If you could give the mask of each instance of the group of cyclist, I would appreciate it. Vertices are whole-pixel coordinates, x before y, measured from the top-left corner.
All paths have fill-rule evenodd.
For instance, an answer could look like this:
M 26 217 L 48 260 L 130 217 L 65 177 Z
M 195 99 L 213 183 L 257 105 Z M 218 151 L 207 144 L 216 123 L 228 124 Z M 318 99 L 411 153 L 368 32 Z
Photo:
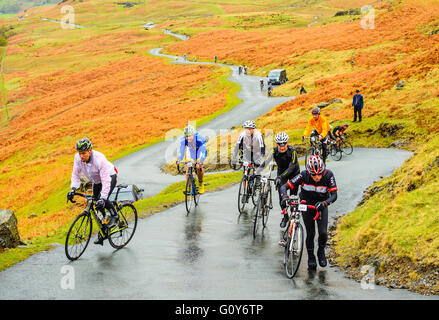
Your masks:
M 324 146 L 322 157 L 315 155 L 309 157 L 305 166 L 305 170 L 300 171 L 297 151 L 289 142 L 290 138 L 284 131 L 276 134 L 274 139 L 276 146 L 266 154 L 264 139 L 262 133 L 256 129 L 256 124 L 252 119 L 244 122 L 242 131 L 238 138 L 233 152 L 231 161 L 232 165 L 238 162 L 238 154 L 241 150 L 242 157 L 241 161 L 250 161 L 257 168 L 249 180 L 256 179 L 267 166 L 274 160 L 277 166 L 277 175 L 275 182 L 279 195 L 279 204 L 283 210 L 288 206 L 289 197 L 288 193 L 296 195 L 300 187 L 300 198 L 308 204 L 315 206 L 320 213 L 320 218 L 317 223 L 319 237 L 317 254 L 319 265 L 324 268 L 327 264 L 325 253 L 325 248 L 327 240 L 328 206 L 337 199 L 337 187 L 333 173 L 326 166 L 326 150 Z M 71 181 L 71 189 L 67 195 L 67 200 L 72 200 L 76 191 L 80 186 L 80 176 L 82 172 L 93 184 L 93 197 L 96 201 L 96 209 L 102 213 L 103 217 L 102 223 L 110 227 L 116 225 L 119 218 L 117 212 L 109 198 L 117 182 L 117 168 L 100 152 L 93 150 L 91 140 L 85 137 L 76 143 L 76 148 L 78 152 L 75 156 Z M 200 194 L 204 193 L 204 162 L 207 156 L 206 140 L 199 134 L 193 126 L 189 125 L 184 129 L 180 144 L 176 163 L 179 164 L 188 149 L 190 158 L 195 160 Z M 303 133 L 302 140 L 309 135 L 318 135 L 318 139 L 325 145 L 328 141 L 328 136 L 332 136 L 327 118 L 319 114 L 321 110 L 317 107 L 312 110 L 312 115 Z M 306 244 L 308 253 L 308 267 L 314 270 L 317 266 L 314 251 L 315 224 L 311 214 L 304 213 L 303 218 L 307 232 Z M 335 128 L 332 132 L 337 141 L 349 125 L 345 124 Z M 284 228 L 288 221 L 288 215 L 284 214 L 279 227 Z M 95 244 L 103 244 L 103 239 L 99 233 Z M 111 216 L 106 217 L 105 208 Z

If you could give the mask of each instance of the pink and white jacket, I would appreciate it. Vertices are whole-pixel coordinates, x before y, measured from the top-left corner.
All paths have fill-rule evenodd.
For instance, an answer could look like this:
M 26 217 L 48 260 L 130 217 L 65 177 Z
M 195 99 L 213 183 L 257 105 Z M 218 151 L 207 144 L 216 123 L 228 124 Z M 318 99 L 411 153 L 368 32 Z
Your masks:
M 108 199 L 110 189 L 111 181 L 111 175 L 117 174 L 117 171 L 115 167 L 112 163 L 108 161 L 104 155 L 98 151 L 92 150 L 91 158 L 88 163 L 82 162 L 78 152 L 75 156 L 73 170 L 71 180 L 71 188 L 79 188 L 80 184 L 80 178 L 81 172 L 90 180 L 95 184 L 102 183 L 101 198 Z

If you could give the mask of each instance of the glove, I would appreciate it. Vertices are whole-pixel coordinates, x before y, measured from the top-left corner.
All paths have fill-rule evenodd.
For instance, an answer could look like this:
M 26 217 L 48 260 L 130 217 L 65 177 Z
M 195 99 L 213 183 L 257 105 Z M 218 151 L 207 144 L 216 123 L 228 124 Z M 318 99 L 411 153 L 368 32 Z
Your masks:
M 281 186 L 282 181 L 281 177 L 278 176 L 275 180 L 275 184 L 276 188 L 280 188 Z
M 282 197 L 281 204 L 281 208 L 284 209 L 288 206 L 289 200 L 289 196 L 287 195 L 283 195 Z
M 317 208 L 317 211 L 321 212 L 328 206 L 327 203 L 323 201 L 324 202 L 318 202 L 315 204 L 316 210 Z
M 69 191 L 67 195 L 67 199 L 68 201 L 72 201 L 74 197 L 76 189 L 77 188 L 72 188 L 71 191 Z
M 100 199 L 96 202 L 96 209 L 101 211 L 102 210 L 105 208 L 105 200 L 102 198 Z

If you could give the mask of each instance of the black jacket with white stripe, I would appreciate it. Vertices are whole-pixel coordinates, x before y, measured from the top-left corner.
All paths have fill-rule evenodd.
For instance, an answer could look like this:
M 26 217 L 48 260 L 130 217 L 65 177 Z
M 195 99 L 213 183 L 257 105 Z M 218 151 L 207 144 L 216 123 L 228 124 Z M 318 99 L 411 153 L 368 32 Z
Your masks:
M 306 169 L 294 177 L 281 187 L 281 196 L 287 195 L 287 192 L 290 188 L 292 194 L 296 195 L 300 186 L 301 186 L 300 197 L 301 200 L 305 200 L 308 204 L 313 205 L 318 202 L 326 202 L 328 205 L 336 201 L 337 197 L 337 187 L 334 175 L 331 170 L 325 170 L 320 181 L 316 183 Z

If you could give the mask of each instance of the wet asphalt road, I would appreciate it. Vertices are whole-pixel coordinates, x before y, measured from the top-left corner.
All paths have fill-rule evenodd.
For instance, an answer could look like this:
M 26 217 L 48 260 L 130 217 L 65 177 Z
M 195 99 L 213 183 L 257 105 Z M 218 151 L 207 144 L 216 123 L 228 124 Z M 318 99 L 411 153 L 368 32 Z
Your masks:
M 252 222 L 249 214 L 239 215 L 237 209 L 237 185 L 221 191 L 208 193 L 201 197 L 201 202 L 197 210 L 187 216 L 184 203 L 139 221 L 137 232 L 127 248 L 116 251 L 106 243 L 102 248 L 91 243 L 79 261 L 69 262 L 64 254 L 64 247 L 60 245 L 51 251 L 40 253 L 0 273 L 0 299 L 380 299 L 436 299 L 402 290 L 392 290 L 379 286 L 368 290 L 362 289 L 360 283 L 345 278 L 342 272 L 333 267 L 319 268 L 313 273 L 307 272 L 305 252 L 300 270 L 292 281 L 285 277 L 283 267 L 283 249 L 277 245 L 280 235 L 280 209 L 275 195 L 275 208 L 271 211 L 267 228 L 254 240 L 252 234 Z M 364 189 L 382 176 L 387 176 L 411 154 L 400 150 L 376 149 L 355 149 L 353 154 L 339 162 L 329 162 L 328 167 L 333 170 L 340 190 L 338 199 L 329 209 L 331 225 L 333 216 L 351 211 L 361 198 Z M 74 274 L 74 289 L 64 289 L 60 286 L 65 280 L 66 270 L 70 276 Z
M 175 159 L 179 139 L 171 139 L 133 153 L 121 159 L 113 161 L 119 172 L 118 179 L 120 183 L 131 183 L 143 188 L 145 197 L 155 195 L 172 183 L 184 180 L 184 176 L 178 176 L 166 175 L 159 169 L 166 163 L 164 155 L 170 155 L 169 159 Z M 201 134 L 207 135 L 224 133 L 231 129 L 234 126 L 241 126 L 245 120 L 251 119 L 255 119 L 271 110 L 276 106 L 294 98 L 294 97 L 268 97 L 261 93 L 259 86 L 259 82 L 262 77 L 238 75 L 238 67 L 232 66 L 228 66 L 232 72 L 228 80 L 237 83 L 241 86 L 241 90 L 237 96 L 244 101 L 228 112 L 217 117 L 204 125 L 197 128 Z M 205 64 L 223 66 L 222 64 L 217 64 L 205 62 L 185 62 L 182 57 L 160 54 L 160 48 L 150 50 L 150 54 L 163 57 L 170 58 L 173 63 L 189 64 Z

